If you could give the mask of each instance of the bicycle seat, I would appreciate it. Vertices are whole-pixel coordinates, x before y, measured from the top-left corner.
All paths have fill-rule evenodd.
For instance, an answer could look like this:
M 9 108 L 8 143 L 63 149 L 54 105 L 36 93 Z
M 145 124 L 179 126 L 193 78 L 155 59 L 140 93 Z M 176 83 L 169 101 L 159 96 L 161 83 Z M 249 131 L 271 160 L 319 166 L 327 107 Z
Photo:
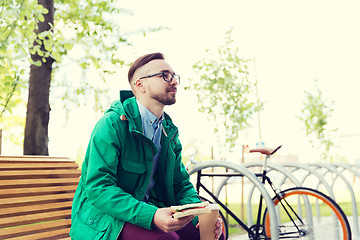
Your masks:
M 250 149 L 250 153 L 253 153 L 258 152 L 262 154 L 264 154 L 268 156 L 273 154 L 279 149 L 283 146 L 281 145 L 279 146 L 278 147 L 274 149 L 268 148 L 260 148 Z

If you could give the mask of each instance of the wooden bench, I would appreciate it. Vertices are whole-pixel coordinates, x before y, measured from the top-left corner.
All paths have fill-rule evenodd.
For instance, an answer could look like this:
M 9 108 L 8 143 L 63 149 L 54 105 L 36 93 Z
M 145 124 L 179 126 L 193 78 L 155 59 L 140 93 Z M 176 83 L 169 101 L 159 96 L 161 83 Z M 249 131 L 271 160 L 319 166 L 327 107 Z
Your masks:
M 76 163 L 66 158 L 39 156 L 22 156 L 18 157 L 10 156 L 0 156 L 0 239 L 28 240 L 49 239 L 70 239 L 69 234 L 71 223 L 71 209 L 73 197 L 80 177 L 80 171 Z

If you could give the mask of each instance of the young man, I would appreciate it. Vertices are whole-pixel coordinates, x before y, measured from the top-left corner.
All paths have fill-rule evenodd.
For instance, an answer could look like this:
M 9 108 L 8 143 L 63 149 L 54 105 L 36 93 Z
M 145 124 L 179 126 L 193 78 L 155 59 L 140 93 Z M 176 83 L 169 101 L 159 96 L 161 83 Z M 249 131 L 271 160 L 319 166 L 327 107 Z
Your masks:
M 129 69 L 128 78 L 132 91 L 120 91 L 120 100 L 113 103 L 111 107 L 97 123 L 92 133 L 82 168 L 82 175 L 74 197 L 72 209 L 72 223 L 70 235 L 73 240 L 104 239 L 139 240 L 144 239 L 149 240 L 162 239 L 177 240 L 181 239 L 192 240 L 200 239 L 196 218 L 190 216 L 178 219 L 172 218 L 172 212 L 169 207 L 173 205 L 179 205 L 200 202 L 198 195 L 189 180 L 189 175 L 181 161 L 181 152 L 182 148 L 178 138 L 178 130 L 164 110 L 165 105 L 173 105 L 176 101 L 177 87 L 180 82 L 180 78 L 166 61 L 161 53 L 153 53 L 138 58 Z M 219 220 L 214 235 L 221 236 L 221 220 Z

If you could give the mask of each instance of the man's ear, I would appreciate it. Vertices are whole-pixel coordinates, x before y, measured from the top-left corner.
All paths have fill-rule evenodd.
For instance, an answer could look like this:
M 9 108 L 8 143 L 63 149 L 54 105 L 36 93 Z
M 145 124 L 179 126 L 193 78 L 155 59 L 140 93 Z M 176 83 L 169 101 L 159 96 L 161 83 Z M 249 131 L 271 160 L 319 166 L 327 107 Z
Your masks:
M 141 80 L 137 80 L 134 85 L 135 85 L 136 88 L 141 92 L 145 92 L 144 86 Z

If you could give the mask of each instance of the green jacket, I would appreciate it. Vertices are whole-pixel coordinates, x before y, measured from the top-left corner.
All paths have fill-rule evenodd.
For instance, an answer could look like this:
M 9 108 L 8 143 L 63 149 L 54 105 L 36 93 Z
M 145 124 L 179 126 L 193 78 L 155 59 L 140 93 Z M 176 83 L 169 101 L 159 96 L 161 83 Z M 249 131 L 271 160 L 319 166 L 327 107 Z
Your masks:
M 103 239 L 116 240 L 125 222 L 129 222 L 151 230 L 153 217 L 158 207 L 162 207 L 190 203 L 200 201 L 197 194 L 189 179 L 189 175 L 181 161 L 181 153 L 182 147 L 178 138 L 178 130 L 168 115 L 164 113 L 163 130 L 161 141 L 161 150 L 159 160 L 158 171 L 154 178 L 156 183 L 150 194 L 149 204 L 142 201 L 149 183 L 152 169 L 153 157 L 158 151 L 152 141 L 143 135 L 141 120 L 136 100 L 131 91 L 120 91 L 120 100 L 113 103 L 111 107 L 98 122 L 93 130 L 86 154 L 82 167 L 82 174 L 74 198 L 72 208 L 72 224 L 70 234 L 71 238 L 85 240 Z

